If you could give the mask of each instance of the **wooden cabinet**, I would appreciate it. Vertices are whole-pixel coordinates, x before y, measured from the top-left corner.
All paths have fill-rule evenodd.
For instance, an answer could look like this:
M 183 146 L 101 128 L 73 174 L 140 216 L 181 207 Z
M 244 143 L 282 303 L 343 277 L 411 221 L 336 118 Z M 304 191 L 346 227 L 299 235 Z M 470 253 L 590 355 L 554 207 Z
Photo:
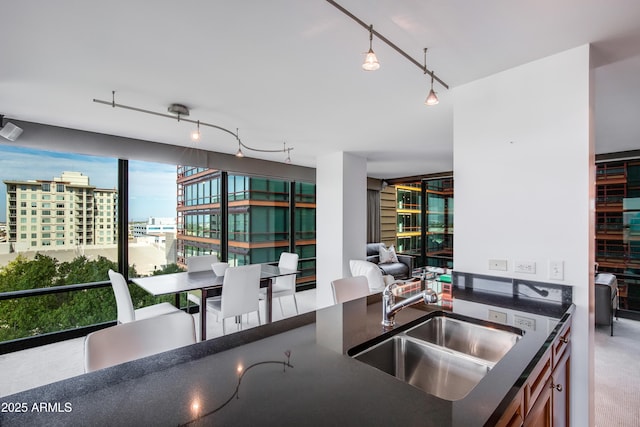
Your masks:
M 495 426 L 499 427 L 564 427 L 569 426 L 570 378 L 570 361 L 571 349 L 570 345 L 571 321 L 568 319 L 552 344 L 542 357 L 530 374 L 525 384 L 501 416 Z
M 540 392 L 526 416 L 523 425 L 525 427 L 551 427 L 552 425 L 553 413 L 552 415 L 553 409 L 552 405 L 553 401 L 553 395 L 551 386 L 552 382 L 552 378 L 549 376 L 545 382 L 541 386 Z
M 570 386 L 570 358 L 571 354 L 570 339 L 571 326 L 569 322 L 560 334 L 554 345 L 554 356 L 552 378 L 553 382 L 551 386 L 553 394 L 553 427 L 562 427 L 569 426 Z
M 507 408 L 503 413 L 498 421 L 494 427 L 519 427 L 523 426 L 524 419 L 523 396 L 523 390 L 521 389 L 517 395 Z
M 552 352 L 548 349 L 530 375 L 525 386 L 524 393 L 525 419 L 536 404 L 541 395 L 550 387 L 548 383 L 552 370 Z
M 571 348 L 570 344 L 571 328 L 571 321 L 567 320 L 549 349 L 542 358 L 530 376 L 525 387 L 525 417 L 524 426 L 545 426 L 562 427 L 569 426 L 570 378 L 570 362 Z

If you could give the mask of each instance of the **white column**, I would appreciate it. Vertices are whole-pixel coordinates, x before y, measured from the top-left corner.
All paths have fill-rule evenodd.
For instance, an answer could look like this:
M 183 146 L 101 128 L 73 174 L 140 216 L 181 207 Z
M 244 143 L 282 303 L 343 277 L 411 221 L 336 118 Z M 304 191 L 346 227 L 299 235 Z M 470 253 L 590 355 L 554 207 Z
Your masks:
M 366 159 L 349 153 L 339 152 L 318 157 L 316 170 L 316 270 L 317 282 L 316 287 L 318 308 L 334 304 L 330 284 L 332 280 L 350 276 L 348 263 L 350 259 L 364 259 L 366 252 L 366 191 L 367 187 L 366 166 Z
M 553 282 L 573 286 L 573 297 L 576 308 L 572 326 L 571 385 L 571 419 L 574 426 L 593 426 L 593 308 L 594 220 L 594 150 L 592 126 L 592 83 L 590 65 L 590 47 L 586 45 L 511 69 L 454 89 L 454 154 L 455 210 L 454 264 L 456 271 L 524 278 L 531 280 Z M 564 267 L 563 280 L 551 280 L 550 261 L 560 261 Z M 529 274 L 513 271 L 516 261 L 535 262 L 535 273 Z M 489 259 L 508 260 L 508 272 L 489 270 Z

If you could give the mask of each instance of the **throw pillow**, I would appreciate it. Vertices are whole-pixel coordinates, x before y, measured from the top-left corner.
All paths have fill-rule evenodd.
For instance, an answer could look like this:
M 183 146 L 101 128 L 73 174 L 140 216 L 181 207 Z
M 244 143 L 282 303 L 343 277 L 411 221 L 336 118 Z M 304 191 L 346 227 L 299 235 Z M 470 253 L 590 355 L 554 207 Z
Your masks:
M 395 250 L 394 245 L 391 245 L 388 249 L 382 246 L 380 246 L 379 255 L 380 263 L 398 263 L 399 261 L 396 254 Z

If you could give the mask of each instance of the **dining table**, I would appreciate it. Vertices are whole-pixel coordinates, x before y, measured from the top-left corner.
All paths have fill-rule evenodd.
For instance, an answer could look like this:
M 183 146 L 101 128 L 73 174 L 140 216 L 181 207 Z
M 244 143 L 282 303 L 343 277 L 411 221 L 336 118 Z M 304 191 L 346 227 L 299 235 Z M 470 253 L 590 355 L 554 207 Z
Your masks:
M 206 298 L 220 294 L 224 281 L 224 275 L 217 275 L 211 270 L 192 272 L 182 272 L 151 276 L 131 278 L 132 282 L 154 296 L 176 295 L 176 305 L 179 309 L 179 293 L 197 290 L 201 291 L 200 321 L 201 337 L 202 341 L 206 340 Z M 260 288 L 266 288 L 266 323 L 272 323 L 272 288 L 274 280 L 278 277 L 297 274 L 298 270 L 282 268 L 271 264 L 260 264 L 261 268 L 260 283 Z

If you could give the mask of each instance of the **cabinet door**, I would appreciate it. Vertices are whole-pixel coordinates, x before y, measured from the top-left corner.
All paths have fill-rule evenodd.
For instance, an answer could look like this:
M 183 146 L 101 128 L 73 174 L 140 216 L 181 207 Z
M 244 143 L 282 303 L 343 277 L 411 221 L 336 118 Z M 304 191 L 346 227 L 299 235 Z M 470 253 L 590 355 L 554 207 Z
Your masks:
M 557 365 L 562 358 L 565 351 L 571 347 L 570 343 L 571 331 L 571 322 L 569 319 L 566 323 L 556 338 L 553 344 L 553 368 Z
M 550 378 L 552 370 L 552 361 L 551 352 L 549 349 L 543 356 L 531 373 L 525 387 L 525 397 L 524 401 L 525 411 L 525 418 L 528 417 L 528 413 L 532 410 L 533 405 L 537 402 L 539 395 L 549 389 L 549 384 L 546 384 Z
M 553 427 L 565 427 L 570 425 L 569 421 L 570 389 L 570 357 L 571 351 L 569 347 L 564 353 L 561 359 L 557 362 L 552 375 L 553 382 L 552 386 L 553 402 Z
M 552 427 L 552 400 L 553 396 L 551 387 L 552 383 L 552 377 L 549 376 L 536 400 L 525 418 L 523 426 L 526 427 Z
M 523 394 L 522 389 L 510 404 L 494 427 L 522 427 L 524 418 L 523 415 Z

